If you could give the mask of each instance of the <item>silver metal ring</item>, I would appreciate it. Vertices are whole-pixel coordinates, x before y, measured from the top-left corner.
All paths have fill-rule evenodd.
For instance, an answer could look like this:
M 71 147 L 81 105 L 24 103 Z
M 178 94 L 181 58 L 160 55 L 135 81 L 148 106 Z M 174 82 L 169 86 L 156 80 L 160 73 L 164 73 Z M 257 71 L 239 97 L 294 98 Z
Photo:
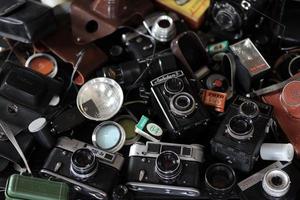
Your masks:
M 239 109 L 241 114 L 246 116 L 250 118 L 254 118 L 257 117 L 258 113 L 259 115 L 259 108 L 257 104 L 251 101 L 247 101 L 241 104 Z M 243 112 L 242 107 L 247 104 L 249 103 L 253 104 L 253 105 L 255 108 L 256 112 L 252 114 L 250 114 L 250 115 Z
M 156 159 L 155 162 L 155 170 L 158 176 L 163 179 L 166 180 L 171 180 L 169 181 L 176 179 L 174 178 L 178 177 L 182 170 L 182 168 L 181 161 L 179 157 L 175 152 L 171 151 L 164 151 L 163 153 L 162 151 Z M 160 169 L 159 168 L 157 163 L 158 161 L 158 157 L 163 154 L 165 154 L 166 153 L 171 153 L 175 155 L 176 155 L 176 161 L 178 164 L 178 165 L 175 170 L 165 172 Z M 173 174 L 173 173 L 175 174 L 171 176 L 167 174 Z M 166 174 L 168 175 L 163 175 Z M 177 173 L 174 173 L 175 172 Z
M 246 117 L 242 115 L 236 115 L 231 118 L 226 126 L 227 126 L 227 133 L 233 138 L 237 140 L 238 140 L 242 141 L 251 139 L 253 137 L 254 129 L 253 123 L 251 119 Z M 236 132 L 230 127 L 230 123 L 231 123 L 233 119 L 237 118 L 238 117 L 244 117 L 245 121 L 246 119 L 247 121 L 251 127 L 252 128 L 248 131 L 242 134 L 242 135 Z
M 173 113 L 179 116 L 187 116 L 193 113 L 196 108 L 196 103 L 194 98 L 191 94 L 184 92 L 180 93 L 179 93 L 173 96 L 170 101 L 170 108 Z M 184 110 L 180 110 L 175 106 L 178 106 L 178 103 L 176 103 L 178 99 L 179 98 L 183 98 L 189 99 L 189 105 L 184 107 L 180 106 L 178 107 L 181 107 L 183 109 L 190 107 L 189 109 Z
M 273 197 L 281 197 L 285 195 L 289 190 L 290 186 L 290 178 L 288 174 L 284 171 L 279 169 L 272 169 L 268 171 L 267 171 L 263 178 L 262 185 L 263 188 L 265 192 L 269 195 Z M 279 184 L 275 184 L 273 181 L 273 179 L 278 179 L 280 180 Z
M 167 42 L 173 39 L 176 35 L 176 28 L 173 20 L 170 16 L 166 15 L 159 16 L 152 27 L 151 32 L 152 36 L 157 40 L 161 42 Z M 163 27 L 160 23 L 164 21 L 168 22 L 167 26 Z

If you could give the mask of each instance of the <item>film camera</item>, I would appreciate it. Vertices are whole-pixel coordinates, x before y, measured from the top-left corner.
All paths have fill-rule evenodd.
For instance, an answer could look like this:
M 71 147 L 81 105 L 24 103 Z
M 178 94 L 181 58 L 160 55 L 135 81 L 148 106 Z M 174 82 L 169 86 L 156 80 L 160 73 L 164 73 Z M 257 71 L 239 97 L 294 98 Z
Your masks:
M 194 94 L 188 81 L 183 72 L 184 71 L 179 70 L 165 74 L 151 81 L 151 90 L 153 98 L 154 106 L 157 109 L 161 111 L 157 113 L 162 113 L 161 118 L 164 122 L 169 132 L 174 133 L 171 135 L 175 138 L 182 136 L 188 130 L 190 130 L 195 127 L 199 127 L 201 125 L 206 125 L 209 119 L 208 115 L 206 111 L 202 105 L 198 101 L 198 100 Z
M 119 154 L 114 154 L 103 151 L 92 146 L 77 140 L 64 137 L 59 139 L 59 140 L 55 148 L 51 152 L 41 171 L 40 172 L 43 176 L 56 178 L 73 185 L 73 188 L 77 191 L 85 194 L 97 199 L 108 199 L 108 194 L 112 189 L 117 180 L 118 174 L 124 162 L 124 158 Z
M 299 170 L 290 162 L 286 163 L 278 161 L 256 173 L 244 180 L 237 184 L 241 193 L 241 199 L 245 200 L 260 199 L 264 200 L 267 199 L 276 199 L 295 200 L 300 198 L 299 192 L 300 186 L 299 187 L 300 181 L 299 177 L 300 175 Z
M 259 1 L 253 0 L 215 0 L 211 6 L 211 10 L 210 10 L 213 23 L 212 27 L 217 34 L 222 34 L 223 37 L 227 37 L 229 39 L 239 39 L 243 36 L 244 32 L 251 31 L 255 25 L 259 24 L 261 20 L 259 19 L 263 19 L 261 15 L 258 11 L 265 9 L 267 4 L 268 4 L 269 0 L 263 0 Z
M 141 192 L 181 196 L 192 197 L 201 195 L 199 189 L 200 179 L 200 174 L 204 160 L 203 151 L 203 147 L 199 145 L 186 145 L 167 143 L 151 142 L 147 142 L 146 145 L 138 143 L 133 144 L 130 149 L 129 158 L 129 163 L 127 175 L 127 184 L 129 188 L 134 191 L 143 191 Z
M 222 122 L 215 136 L 211 141 L 212 149 L 211 147 L 212 154 L 221 160 L 228 162 L 233 167 L 246 172 L 251 171 L 255 162 L 258 158 L 260 147 L 265 138 L 265 137 L 269 130 L 272 114 L 272 106 L 254 101 L 244 97 L 238 96 L 231 105 L 225 118 Z
M 185 31 L 185 26 L 181 20 L 179 20 L 178 16 L 174 13 L 167 14 L 162 12 L 157 12 L 147 16 L 142 25 L 137 28 L 133 33 L 131 32 L 123 34 L 122 37 L 123 42 L 127 47 L 128 51 L 138 60 L 144 59 L 152 55 L 154 48 L 155 44 L 158 51 L 169 48 L 168 42 L 172 40 L 181 29 Z M 152 37 L 154 41 L 150 39 Z

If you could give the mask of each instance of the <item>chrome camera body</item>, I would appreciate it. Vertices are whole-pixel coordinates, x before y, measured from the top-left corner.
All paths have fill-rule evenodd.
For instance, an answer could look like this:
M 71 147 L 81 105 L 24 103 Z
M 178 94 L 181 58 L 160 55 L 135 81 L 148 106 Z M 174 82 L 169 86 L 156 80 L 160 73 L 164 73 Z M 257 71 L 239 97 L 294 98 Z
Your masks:
M 138 143 L 131 146 L 129 156 L 129 163 L 127 175 L 127 184 L 130 190 L 139 192 L 152 193 L 164 195 L 169 195 L 191 197 L 195 197 L 200 196 L 200 192 L 199 188 L 200 182 L 200 174 L 202 169 L 202 165 L 204 161 L 203 148 L 201 145 L 185 145 L 169 143 L 151 142 L 147 142 L 146 145 Z
M 75 190 L 96 199 L 108 199 L 108 195 L 111 191 L 118 180 L 118 176 L 124 162 L 124 157 L 120 154 L 114 154 L 103 151 L 93 146 L 77 140 L 64 137 L 60 137 L 56 146 L 51 152 L 42 169 L 40 172 L 42 176 L 58 179 L 72 185 L 74 190 Z

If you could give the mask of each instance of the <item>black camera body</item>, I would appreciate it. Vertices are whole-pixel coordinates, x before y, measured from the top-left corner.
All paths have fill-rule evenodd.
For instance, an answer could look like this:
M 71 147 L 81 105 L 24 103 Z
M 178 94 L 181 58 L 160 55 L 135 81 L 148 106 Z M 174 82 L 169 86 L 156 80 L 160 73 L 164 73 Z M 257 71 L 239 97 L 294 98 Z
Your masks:
M 172 71 L 177 70 L 177 65 L 175 56 L 171 52 L 167 52 L 163 53 L 155 54 L 154 58 L 151 58 L 151 63 L 149 67 L 150 59 L 140 60 L 133 60 L 107 67 L 103 67 L 98 75 L 111 78 L 115 80 L 124 88 L 128 88 L 140 77 L 142 73 L 146 70 L 142 76 L 141 81 L 147 81 L 152 79 L 158 76 Z
M 187 30 L 187 25 L 174 13 L 154 12 L 156 13 L 151 14 L 144 19 L 144 24 L 138 27 L 133 33 L 129 32 L 122 35 L 122 39 L 127 48 L 128 52 L 132 54 L 135 59 L 141 60 L 145 59 L 149 57 L 153 54 L 154 48 L 158 51 L 161 51 L 169 48 L 169 42 L 179 33 Z M 153 41 L 149 38 L 151 37 L 156 40 L 156 47 L 154 47 Z M 159 29 L 155 28 L 156 25 L 160 26 L 161 24 L 163 29 Z M 163 39 L 163 41 L 159 41 L 160 35 Z M 148 31 L 151 31 L 151 35 L 149 35 Z M 148 37 L 144 35 L 150 36 Z
M 203 148 L 201 145 L 185 145 L 168 143 L 152 142 L 147 142 L 146 145 L 140 143 L 136 143 L 131 146 L 129 156 L 129 162 L 127 176 L 127 185 L 129 189 L 139 192 L 152 193 L 163 195 L 170 195 L 190 197 L 196 197 L 200 195 L 200 189 L 199 191 L 202 166 L 204 161 Z
M 219 36 L 221 34 L 225 38 L 234 40 L 239 39 L 243 36 L 245 32 L 253 31 L 254 28 L 258 28 L 261 24 L 264 16 L 259 12 L 264 12 L 270 0 L 259 0 L 261 1 L 253 0 L 214 0 L 210 10 L 212 21 L 212 27 Z
M 299 194 L 300 184 L 300 173 L 296 166 L 292 163 L 288 162 L 279 162 L 279 161 L 272 164 L 265 168 L 242 181 L 238 183 L 238 187 L 240 192 L 241 200 L 251 200 L 255 199 L 266 200 L 277 200 L 281 199 L 288 200 L 295 200 L 300 198 L 300 192 Z
M 76 191 L 83 193 L 97 199 L 108 199 L 109 194 L 118 180 L 118 176 L 124 161 L 122 154 L 114 154 L 106 152 L 87 144 L 77 140 L 64 137 L 58 139 L 58 142 L 56 146 L 51 152 L 41 171 L 42 176 L 55 178 L 71 184 Z
M 33 71 L 30 69 L 24 67 L 20 67 L 6 61 L 2 67 L 0 73 L 0 113 L 1 119 L 10 125 L 14 132 L 19 132 L 22 130 L 27 129 L 28 126 L 32 121 L 41 116 L 46 116 L 50 112 L 52 107 L 50 101 L 51 103 L 52 98 L 57 97 L 61 94 L 64 85 L 60 82 Z
M 242 96 L 238 96 L 230 106 L 227 114 L 221 124 L 215 136 L 211 141 L 211 151 L 214 156 L 223 161 L 228 163 L 234 168 L 247 172 L 251 171 L 255 163 L 258 158 L 260 147 L 269 131 L 273 109 L 272 106 L 251 100 Z
M 170 133 L 172 133 L 171 137 L 175 138 L 179 138 L 193 128 L 202 126 L 206 125 L 209 120 L 209 117 L 206 110 L 198 100 L 197 96 L 196 96 L 183 72 L 184 71 L 179 70 L 165 74 L 151 81 L 151 92 L 153 97 L 153 101 L 154 107 L 158 110 L 159 116 L 164 123 Z

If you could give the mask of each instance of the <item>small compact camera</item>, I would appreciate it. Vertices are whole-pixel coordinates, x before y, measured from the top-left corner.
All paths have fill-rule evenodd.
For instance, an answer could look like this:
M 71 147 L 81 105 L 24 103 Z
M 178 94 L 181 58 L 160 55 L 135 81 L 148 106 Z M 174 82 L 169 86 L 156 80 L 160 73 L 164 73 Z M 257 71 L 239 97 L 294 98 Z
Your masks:
M 270 126 L 271 126 L 273 109 L 272 106 L 251 100 L 242 96 L 238 96 L 231 105 L 225 118 L 222 122 L 215 136 L 211 141 L 211 150 L 213 155 L 219 159 L 228 163 L 234 168 L 247 172 L 251 171 L 257 159 L 258 159 L 260 147 L 269 131 Z
M 133 144 L 130 149 L 129 158 L 129 163 L 127 177 L 127 185 L 130 190 L 148 193 L 154 193 L 164 195 L 170 195 L 190 197 L 195 197 L 200 195 L 199 187 L 200 181 L 200 175 L 202 168 L 202 163 L 204 162 L 203 147 L 200 145 L 186 145 L 167 143 L 151 142 L 147 142 L 146 145 L 138 143 Z
M 188 81 L 183 72 L 184 71 L 179 70 L 165 74 L 151 81 L 151 89 L 152 95 L 154 99 L 154 107 L 158 109 L 161 114 L 160 117 L 164 122 L 169 132 L 173 133 L 174 138 L 177 138 L 181 136 L 187 131 L 195 127 L 198 127 L 202 125 L 206 125 L 209 120 L 209 117 L 205 108 L 201 105 L 193 91 Z
M 280 162 L 278 161 L 256 173 L 244 180 L 239 183 L 238 182 L 238 186 L 240 191 L 240 195 L 242 200 L 251 200 L 255 199 L 268 200 L 295 200 L 300 198 L 299 189 L 300 191 L 300 172 L 292 163 L 288 162 Z
M 260 24 L 263 18 L 261 14 L 263 8 L 265 12 L 266 4 L 267 6 L 270 0 L 262 0 L 258 1 L 254 0 L 215 0 L 211 6 L 210 10 L 213 23 L 213 28 L 218 34 L 222 34 L 229 39 L 239 39 L 243 36 L 244 32 L 251 31 L 252 28 Z
M 175 13 L 169 13 L 169 14 L 161 12 L 156 12 L 147 16 L 144 21 L 142 25 L 135 30 L 132 34 L 131 32 L 123 34 L 122 37 L 123 42 L 126 46 L 129 52 L 133 54 L 134 58 L 138 60 L 142 60 L 147 58 L 153 54 L 154 46 L 153 41 L 149 38 L 151 37 L 155 40 L 156 50 L 161 50 L 169 48 L 168 42 L 174 39 L 180 29 L 185 29 L 183 22 L 181 21 Z M 150 36 L 148 37 L 144 35 Z
M 122 154 L 114 154 L 103 151 L 90 145 L 74 139 L 70 139 L 66 137 L 60 137 L 56 146 L 51 152 L 40 173 L 44 176 L 58 179 L 73 185 L 73 189 L 97 199 L 108 199 L 108 195 L 112 190 L 118 179 L 118 175 L 124 161 Z

